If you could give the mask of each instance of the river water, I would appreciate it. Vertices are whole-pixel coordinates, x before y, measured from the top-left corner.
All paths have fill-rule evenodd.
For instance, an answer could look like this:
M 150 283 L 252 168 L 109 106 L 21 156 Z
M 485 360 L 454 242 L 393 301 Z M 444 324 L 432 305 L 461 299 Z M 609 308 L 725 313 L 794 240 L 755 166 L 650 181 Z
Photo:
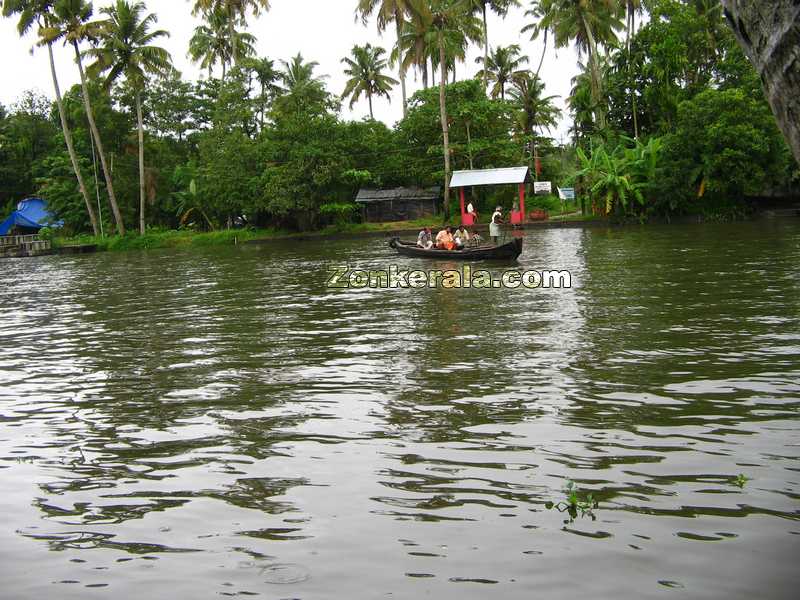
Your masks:
M 17 260 L 0 262 L 0 598 L 209 598 L 252 595 L 274 599 L 473 598 L 798 598 L 800 546 L 800 221 L 762 221 L 751 223 L 608 229 L 548 229 L 528 232 L 517 269 L 567 269 L 573 277 L 570 289 L 327 289 L 329 268 L 446 268 L 451 265 L 395 257 L 383 239 L 369 239 Z M 565 510 L 570 481 L 584 510 Z

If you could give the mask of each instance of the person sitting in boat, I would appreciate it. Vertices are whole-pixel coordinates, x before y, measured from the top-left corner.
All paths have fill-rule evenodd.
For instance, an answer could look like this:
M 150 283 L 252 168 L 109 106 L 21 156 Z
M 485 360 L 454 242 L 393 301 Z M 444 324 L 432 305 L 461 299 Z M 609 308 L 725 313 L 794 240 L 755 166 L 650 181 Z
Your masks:
M 475 228 L 473 229 L 469 240 L 469 246 L 474 248 L 478 247 L 482 245 L 484 241 L 482 237 Z
M 490 225 L 490 237 L 492 238 L 492 242 L 496 245 L 501 234 L 501 224 L 504 222 L 502 212 L 502 208 L 499 206 L 497 206 L 491 220 Z
M 426 249 L 431 249 L 433 246 L 433 240 L 431 230 L 429 227 L 425 227 L 419 234 L 418 237 L 417 246 Z
M 453 236 L 453 227 L 448 226 L 437 234 L 436 241 L 436 249 L 453 250 L 455 247 L 455 242 Z
M 465 225 L 460 225 L 454 234 L 454 240 L 455 244 L 458 249 L 462 249 L 467 246 L 470 239 L 470 235 L 464 226 Z

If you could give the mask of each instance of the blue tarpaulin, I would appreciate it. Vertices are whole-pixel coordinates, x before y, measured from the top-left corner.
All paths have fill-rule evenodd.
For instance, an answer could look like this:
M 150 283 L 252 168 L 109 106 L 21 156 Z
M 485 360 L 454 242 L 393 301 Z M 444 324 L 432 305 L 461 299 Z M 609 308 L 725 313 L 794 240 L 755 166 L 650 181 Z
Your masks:
M 53 222 L 53 215 L 47 211 L 47 202 L 38 198 L 32 198 L 21 201 L 18 205 L 17 210 L 12 213 L 6 220 L 0 223 L 0 235 L 7 235 L 13 227 L 17 226 L 32 229 L 40 229 L 45 226 L 57 228 L 63 226 L 63 221 Z

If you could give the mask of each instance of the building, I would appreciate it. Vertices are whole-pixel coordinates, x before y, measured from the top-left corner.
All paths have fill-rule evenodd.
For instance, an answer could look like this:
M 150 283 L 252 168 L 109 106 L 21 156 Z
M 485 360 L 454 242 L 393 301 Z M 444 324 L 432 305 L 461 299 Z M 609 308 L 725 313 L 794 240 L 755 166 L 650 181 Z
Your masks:
M 361 189 L 356 198 L 356 203 L 361 207 L 363 222 L 385 222 L 413 220 L 438 214 L 441 203 L 441 190 L 439 186 L 427 188 L 398 188 L 386 190 Z

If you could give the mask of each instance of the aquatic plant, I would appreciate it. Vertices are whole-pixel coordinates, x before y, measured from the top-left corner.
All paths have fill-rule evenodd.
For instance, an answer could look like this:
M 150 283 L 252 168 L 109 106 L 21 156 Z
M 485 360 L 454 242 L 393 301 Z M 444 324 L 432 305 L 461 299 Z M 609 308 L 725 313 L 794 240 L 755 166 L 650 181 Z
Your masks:
M 566 499 L 556 503 L 548 501 L 545 505 L 547 509 L 555 509 L 562 513 L 567 512 L 570 517 L 570 522 L 579 516 L 583 517 L 589 517 L 593 520 L 596 518 L 593 511 L 599 507 L 599 503 L 594 497 L 592 493 L 582 493 L 578 488 L 574 482 L 570 480 L 563 489 Z

